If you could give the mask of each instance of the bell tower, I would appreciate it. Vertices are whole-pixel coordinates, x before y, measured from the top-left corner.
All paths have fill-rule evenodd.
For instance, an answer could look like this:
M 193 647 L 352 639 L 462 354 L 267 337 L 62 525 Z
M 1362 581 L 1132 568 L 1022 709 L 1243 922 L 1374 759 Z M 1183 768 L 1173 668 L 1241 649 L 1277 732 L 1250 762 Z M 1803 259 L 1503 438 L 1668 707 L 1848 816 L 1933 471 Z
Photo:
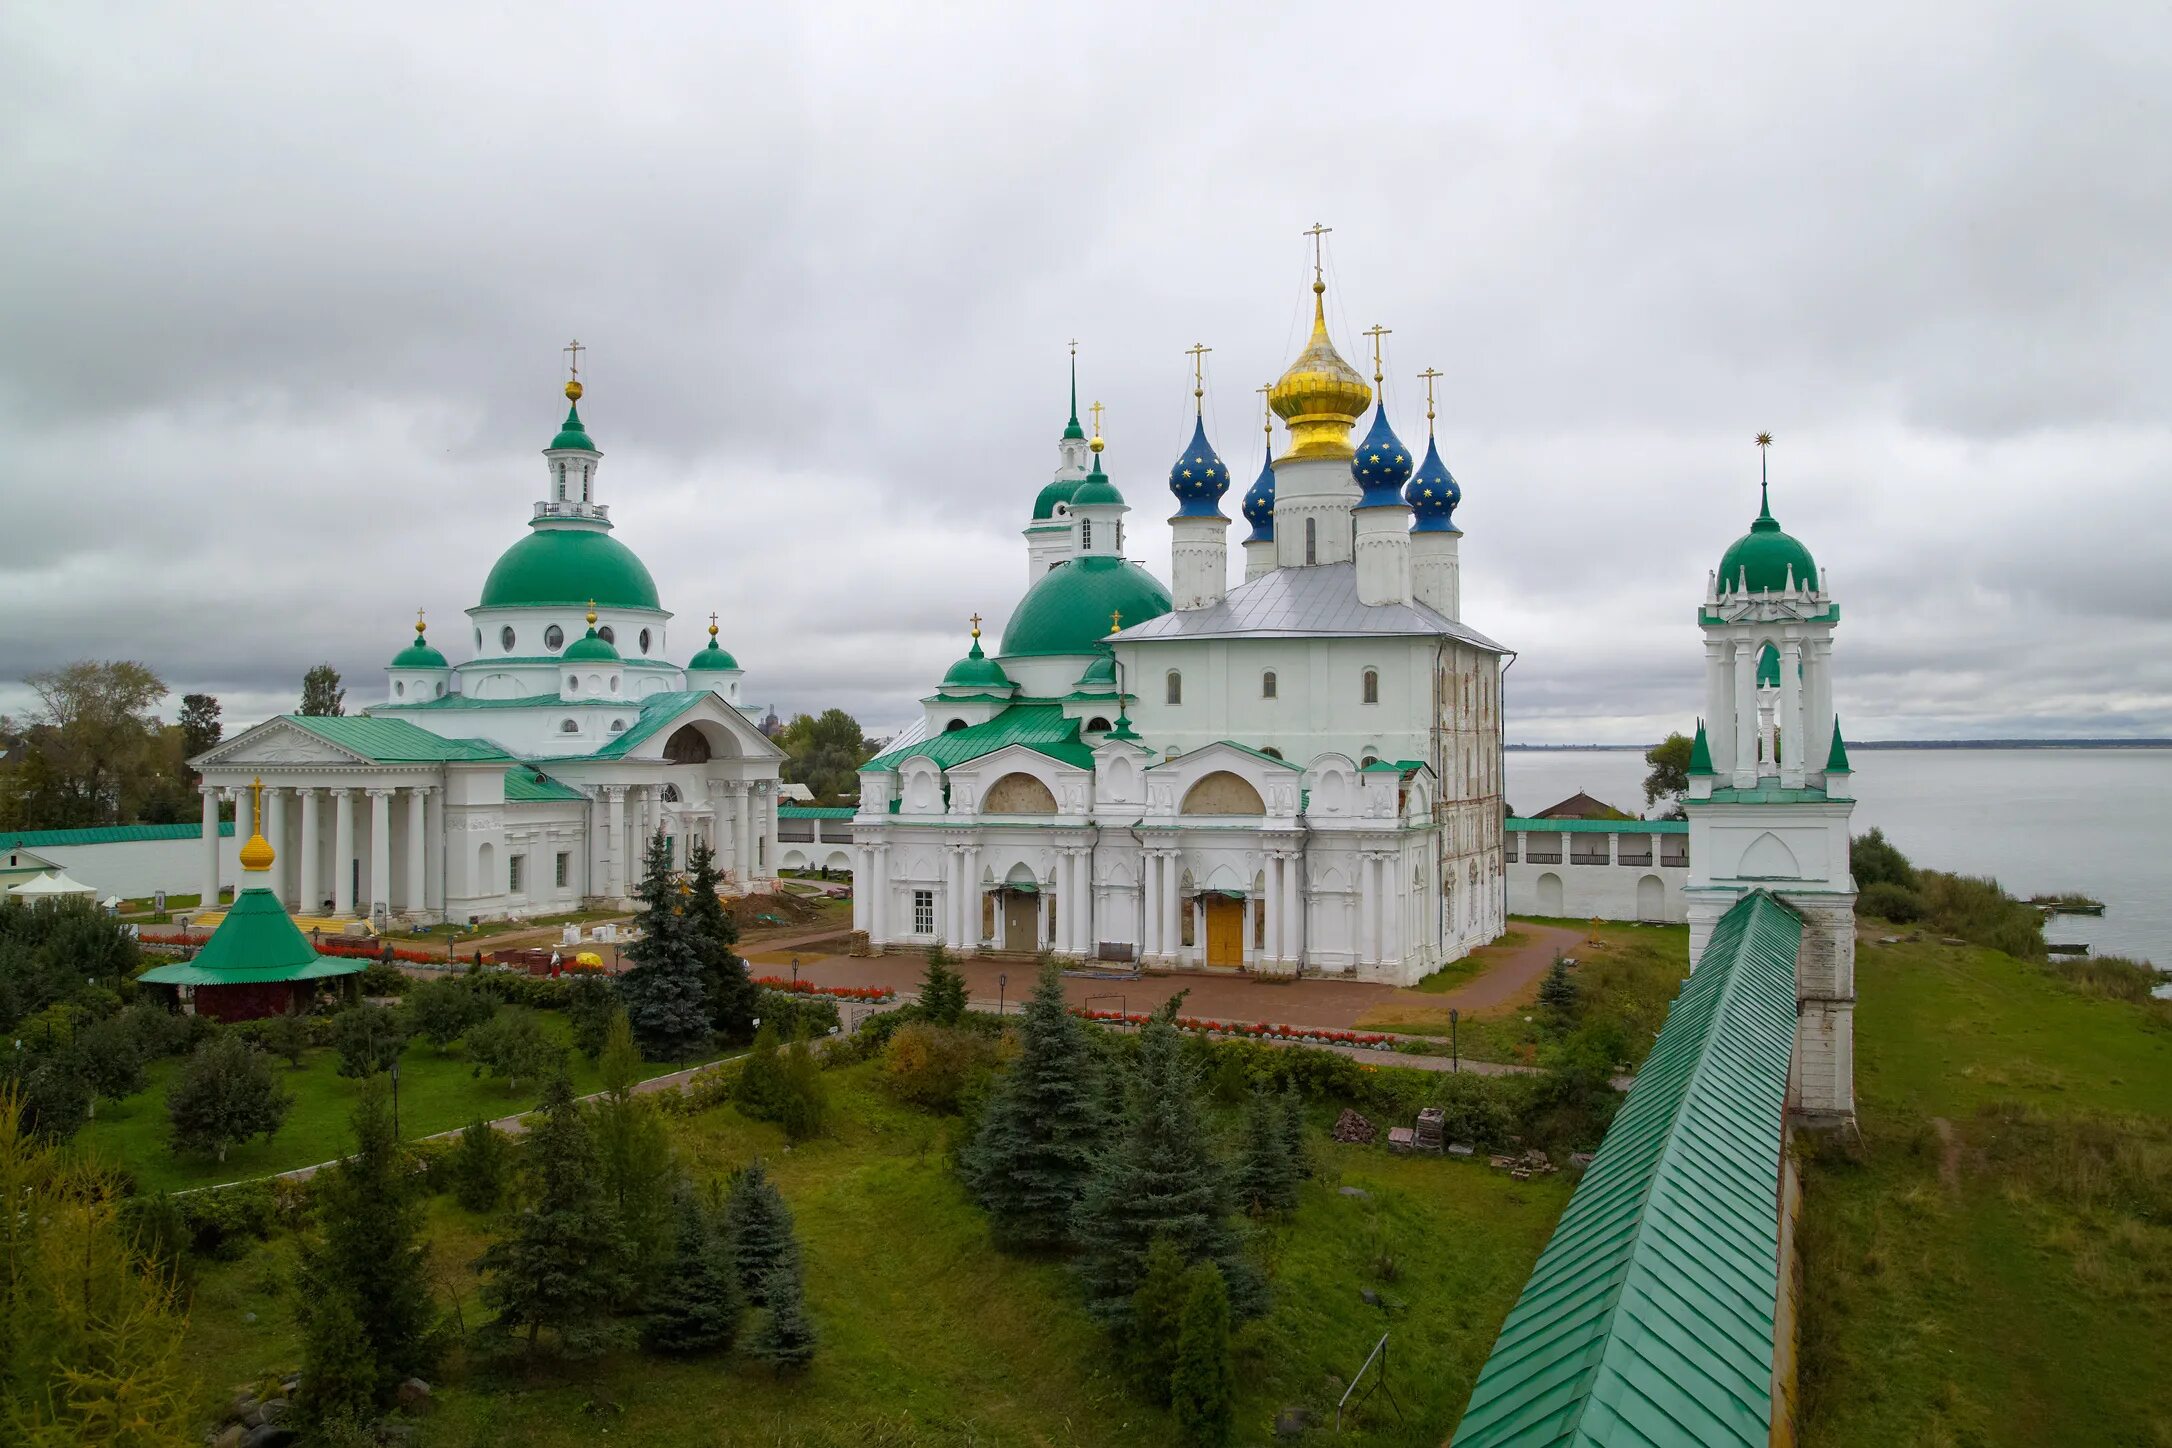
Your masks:
M 1698 722 L 1689 772 L 1690 879 L 1687 885 L 1691 965 L 1695 966 L 1717 922 L 1743 893 L 1762 888 L 1780 896 L 1806 918 L 1796 973 L 1799 1017 L 1790 1106 L 1807 1121 L 1841 1122 L 1853 1119 L 1854 884 L 1849 866 L 1852 777 L 1833 704 L 1830 674 L 1832 635 L 1840 617 L 1828 581 L 1803 544 L 1782 530 L 1769 509 L 1769 485 L 1761 467 L 1761 512 L 1748 531 L 1725 551 L 1698 614 L 1706 652 L 1706 717 Z M 1772 439 L 1759 435 L 1761 452 Z

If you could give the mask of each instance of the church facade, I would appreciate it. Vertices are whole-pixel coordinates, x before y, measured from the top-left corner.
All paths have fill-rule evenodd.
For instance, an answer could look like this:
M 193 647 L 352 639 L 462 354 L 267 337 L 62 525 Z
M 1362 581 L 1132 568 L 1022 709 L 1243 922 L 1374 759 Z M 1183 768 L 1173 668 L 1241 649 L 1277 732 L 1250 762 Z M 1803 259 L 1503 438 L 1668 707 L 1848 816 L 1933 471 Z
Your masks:
M 1228 588 L 1228 471 L 1198 422 L 1167 480 L 1176 502 L 1169 587 L 1124 555 L 1126 501 L 1072 406 L 1054 478 L 1036 497 L 1027 528 L 1028 584 L 990 655 L 975 619 L 970 649 L 923 702 L 922 720 L 863 769 L 854 836 L 855 924 L 875 946 L 930 945 L 1137 962 L 1159 968 L 1340 976 L 1409 984 L 1503 930 L 1501 672 L 1509 651 L 1460 621 L 1458 489 L 1430 435 L 1422 463 L 1397 438 L 1380 403 L 1362 440 L 1352 439 L 1375 393 L 1331 344 L 1317 274 L 1311 339 L 1268 396 L 1287 438 L 1243 497 L 1245 582 Z
M 645 564 L 617 539 L 596 487 L 601 458 L 578 413 L 581 383 L 572 380 L 566 420 L 543 453 L 547 483 L 523 536 L 496 561 L 468 615 L 473 656 L 455 666 L 428 640 L 423 619 L 386 668 L 385 698 L 352 716 L 280 716 L 246 730 L 190 762 L 203 774 L 202 898 L 215 902 L 220 881 L 218 805 L 263 780 L 263 832 L 276 855 L 263 884 L 288 909 L 341 929 L 356 918 L 419 921 L 531 915 L 626 901 L 641 872 L 643 841 L 662 829 L 680 865 L 692 840 L 705 840 L 742 883 L 775 873 L 780 754 L 739 702 L 743 670 L 719 644 L 712 614 L 706 643 L 675 663 L 666 611 Z

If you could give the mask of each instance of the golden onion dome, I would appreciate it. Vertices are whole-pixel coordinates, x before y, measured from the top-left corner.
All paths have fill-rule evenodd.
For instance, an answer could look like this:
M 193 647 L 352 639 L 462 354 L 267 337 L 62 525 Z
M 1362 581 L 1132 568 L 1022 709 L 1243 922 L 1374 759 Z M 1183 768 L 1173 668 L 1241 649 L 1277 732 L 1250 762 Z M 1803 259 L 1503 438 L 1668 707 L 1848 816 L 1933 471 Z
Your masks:
M 1324 320 L 1324 281 L 1314 281 L 1315 315 L 1311 336 L 1304 350 L 1269 391 L 1269 404 L 1289 429 L 1292 445 L 1284 457 L 1292 459 L 1324 458 L 1348 461 L 1355 451 L 1348 435 L 1372 399 L 1372 389 L 1333 347 Z
M 273 848 L 262 833 L 262 785 L 260 777 L 252 783 L 253 833 L 239 851 L 238 862 L 244 870 L 255 874 L 270 871 L 275 859 Z

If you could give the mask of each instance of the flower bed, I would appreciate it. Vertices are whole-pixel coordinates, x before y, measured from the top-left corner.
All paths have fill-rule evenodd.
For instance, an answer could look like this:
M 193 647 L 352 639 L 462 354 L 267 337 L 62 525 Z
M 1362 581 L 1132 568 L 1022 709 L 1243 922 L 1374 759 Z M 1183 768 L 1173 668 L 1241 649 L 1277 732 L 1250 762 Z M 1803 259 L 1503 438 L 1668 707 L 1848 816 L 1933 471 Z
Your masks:
M 1397 1044 L 1394 1038 L 1385 1034 L 1262 1022 L 1237 1022 L 1179 1015 L 1174 1022 L 1180 1029 L 1207 1035 L 1288 1042 L 1293 1044 L 1349 1046 L 1382 1051 L 1394 1051 Z M 1151 1018 L 1146 1014 L 1072 1008 L 1070 1013 L 1092 1021 L 1115 1024 L 1143 1025 Z
M 761 988 L 791 993 L 817 996 L 842 1000 L 868 1002 L 885 1002 L 895 998 L 896 990 L 885 986 L 827 986 L 804 980 L 798 980 L 769 976 L 753 977 L 753 983 Z

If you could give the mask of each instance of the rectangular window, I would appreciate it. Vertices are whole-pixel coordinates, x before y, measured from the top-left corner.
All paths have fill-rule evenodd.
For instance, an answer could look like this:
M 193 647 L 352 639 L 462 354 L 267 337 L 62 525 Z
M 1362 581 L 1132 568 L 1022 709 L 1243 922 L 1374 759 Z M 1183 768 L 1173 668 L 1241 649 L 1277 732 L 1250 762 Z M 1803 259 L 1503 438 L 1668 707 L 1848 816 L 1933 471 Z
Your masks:
M 564 889 L 570 885 L 570 852 L 558 852 L 555 857 L 554 881 L 557 888 Z
M 1570 836 L 1571 854 L 1571 864 L 1605 864 L 1609 862 L 1609 835 L 1580 833 Z
M 525 856 L 516 854 L 509 857 L 509 892 L 517 895 L 522 894 L 525 869 Z
M 1524 858 L 1526 863 L 1539 864 L 1557 864 L 1561 862 L 1561 834 L 1553 832 L 1531 832 L 1527 838 Z
M 1092 547 L 1092 527 L 1090 519 L 1081 519 L 1081 526 L 1082 540 L 1081 545 L 1082 551 L 1090 551 Z
M 917 935 L 933 935 L 935 931 L 935 913 L 934 892 L 929 890 L 914 890 L 913 895 L 913 909 L 914 931 Z
M 1660 862 L 1663 867 L 1684 868 L 1689 864 L 1687 835 L 1671 834 L 1661 837 L 1661 855 Z
M 1167 705 L 1182 705 L 1182 684 L 1180 672 L 1171 670 L 1166 676 L 1166 692 L 1165 697 Z

